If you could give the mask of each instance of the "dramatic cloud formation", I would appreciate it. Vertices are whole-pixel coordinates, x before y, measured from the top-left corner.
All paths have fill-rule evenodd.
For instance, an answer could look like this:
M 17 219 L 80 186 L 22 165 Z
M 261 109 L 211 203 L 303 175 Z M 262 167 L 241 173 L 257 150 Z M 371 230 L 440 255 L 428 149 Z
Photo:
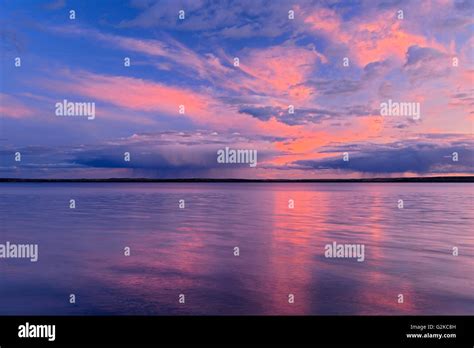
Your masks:
M 327 2 L 304 0 L 293 2 L 259 0 L 229 1 L 171 1 L 137 0 L 111 5 L 59 0 L 36 6 L 4 2 L 0 6 L 2 60 L 0 86 L 0 177 L 185 177 L 306 178 L 473 174 L 472 134 L 474 119 L 472 1 L 394 1 Z M 224 147 L 258 150 L 258 167 L 217 163 L 217 150 Z M 94 103 L 96 117 L 57 117 L 55 106 L 65 100 L 75 103 Z M 397 113 L 381 117 L 382 103 L 419 105 L 420 117 Z M 69 9 L 76 9 L 76 19 L 69 19 Z M 23 154 L 21 162 L 15 161 L 15 152 Z M 131 154 L 131 161 L 123 161 L 125 151 Z M 349 154 L 350 161 L 342 161 L 344 152 Z

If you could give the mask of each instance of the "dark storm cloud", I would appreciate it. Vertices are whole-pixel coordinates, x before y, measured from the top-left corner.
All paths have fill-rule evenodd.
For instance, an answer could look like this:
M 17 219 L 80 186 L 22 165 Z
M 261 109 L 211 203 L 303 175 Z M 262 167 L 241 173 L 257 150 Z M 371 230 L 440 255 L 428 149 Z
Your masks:
M 421 144 L 398 148 L 386 148 L 379 148 L 375 145 L 373 149 L 367 149 L 367 145 L 364 145 L 364 151 L 351 154 L 351 151 L 361 150 L 357 146 L 352 148 L 346 146 L 337 157 L 320 160 L 306 160 L 294 162 L 296 164 L 311 169 L 334 169 L 352 171 L 364 173 L 387 174 L 409 172 L 422 174 L 431 173 L 466 172 L 474 172 L 474 151 L 473 147 L 466 144 L 440 147 L 433 144 Z M 350 159 L 347 163 L 342 160 L 342 154 L 343 150 L 349 152 Z M 453 152 L 459 153 L 459 162 L 453 162 L 451 156 Z

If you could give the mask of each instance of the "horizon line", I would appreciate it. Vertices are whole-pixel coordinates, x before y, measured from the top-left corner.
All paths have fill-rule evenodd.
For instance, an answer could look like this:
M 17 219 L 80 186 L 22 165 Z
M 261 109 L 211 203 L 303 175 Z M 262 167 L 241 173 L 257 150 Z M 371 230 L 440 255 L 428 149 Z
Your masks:
M 215 182 L 217 183 L 222 182 L 233 183 L 231 182 L 268 183 L 323 183 L 346 182 L 431 182 L 474 183 L 474 176 L 435 176 L 431 177 L 420 177 L 372 178 L 363 178 L 341 179 L 330 178 L 318 179 L 253 179 L 231 178 L 173 178 L 169 179 L 159 178 L 83 178 L 74 179 L 60 178 L 55 179 L 35 178 L 0 178 L 0 182 L 35 182 L 39 183 L 56 182 L 100 182 L 104 183 L 108 182 L 112 183 L 129 182 L 146 183 L 187 182 L 203 182 L 210 183 Z

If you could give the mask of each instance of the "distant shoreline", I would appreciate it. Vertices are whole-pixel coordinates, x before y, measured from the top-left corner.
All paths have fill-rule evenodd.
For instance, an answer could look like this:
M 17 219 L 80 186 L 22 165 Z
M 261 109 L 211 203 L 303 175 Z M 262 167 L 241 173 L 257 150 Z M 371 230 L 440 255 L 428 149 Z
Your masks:
M 417 177 L 403 178 L 381 178 L 359 179 L 230 179 L 193 178 L 185 179 L 158 179 L 136 178 L 118 178 L 96 179 L 31 179 L 9 178 L 0 178 L 0 182 L 19 183 L 82 183 L 80 182 L 89 183 L 335 183 L 339 182 L 356 183 L 433 183 L 474 183 L 474 176 L 453 176 L 449 177 Z

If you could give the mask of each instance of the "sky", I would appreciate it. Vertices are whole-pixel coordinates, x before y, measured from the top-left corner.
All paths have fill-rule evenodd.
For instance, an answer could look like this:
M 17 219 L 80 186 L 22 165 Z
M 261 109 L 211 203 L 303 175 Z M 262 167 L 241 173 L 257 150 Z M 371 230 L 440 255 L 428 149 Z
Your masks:
M 174 0 L 86 1 L 50 0 L 46 1 L 0 0 L 0 177 L 7 178 L 268 178 L 355 178 L 460 175 L 472 175 L 474 171 L 473 123 L 474 119 L 473 79 L 474 75 L 473 1 L 356 1 L 273 1 L 253 0 L 230 1 Z M 219 163 L 217 152 L 225 149 L 257 151 L 257 166 L 241 163 Z M 94 103 L 94 117 L 88 117 L 75 108 L 75 116 L 58 114 L 58 103 Z M 388 103 L 413 107 L 385 114 L 380 110 Z

